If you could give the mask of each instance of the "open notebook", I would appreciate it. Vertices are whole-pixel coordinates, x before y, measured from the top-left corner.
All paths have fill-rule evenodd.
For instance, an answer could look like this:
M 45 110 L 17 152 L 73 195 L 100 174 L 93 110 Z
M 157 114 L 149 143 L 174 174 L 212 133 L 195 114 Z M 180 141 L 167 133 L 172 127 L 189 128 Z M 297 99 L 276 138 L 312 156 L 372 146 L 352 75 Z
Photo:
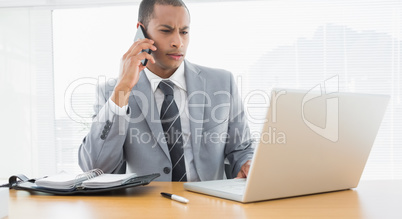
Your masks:
M 126 174 L 104 174 L 102 170 L 96 169 L 77 175 L 62 173 L 35 180 L 29 180 L 25 175 L 16 175 L 9 178 L 10 188 L 32 191 L 37 191 L 62 195 L 66 195 L 84 193 L 91 193 L 107 191 L 149 184 L 151 181 L 160 176 L 160 174 L 158 173 L 140 176 L 134 173 Z

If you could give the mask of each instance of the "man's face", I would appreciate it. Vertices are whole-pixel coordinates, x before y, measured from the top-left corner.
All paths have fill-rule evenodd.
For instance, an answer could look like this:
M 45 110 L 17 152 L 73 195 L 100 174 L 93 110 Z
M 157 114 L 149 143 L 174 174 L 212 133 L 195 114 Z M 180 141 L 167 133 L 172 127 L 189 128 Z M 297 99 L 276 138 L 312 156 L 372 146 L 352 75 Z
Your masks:
M 189 15 L 185 7 L 179 7 L 164 5 L 155 5 L 154 8 L 153 17 L 146 28 L 146 31 L 150 39 L 154 40 L 157 50 L 152 52 L 152 55 L 157 63 L 153 64 L 148 61 L 147 67 L 153 72 L 160 76 L 165 76 L 169 77 L 180 65 L 183 62 L 189 42 L 189 30 L 190 20 Z

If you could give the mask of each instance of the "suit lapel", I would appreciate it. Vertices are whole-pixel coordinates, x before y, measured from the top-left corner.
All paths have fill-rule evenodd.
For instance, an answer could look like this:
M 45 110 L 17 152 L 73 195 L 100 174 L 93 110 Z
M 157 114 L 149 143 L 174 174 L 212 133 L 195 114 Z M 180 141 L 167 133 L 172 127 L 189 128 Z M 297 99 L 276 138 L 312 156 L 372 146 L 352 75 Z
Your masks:
M 199 75 L 200 71 L 198 68 L 187 61 L 185 61 L 185 78 L 187 86 L 187 91 L 189 114 L 190 124 L 191 142 L 193 149 L 194 156 L 199 154 L 201 140 L 202 136 L 201 137 L 202 132 L 204 115 L 205 100 L 206 96 L 205 89 L 205 79 Z
M 169 151 L 166 142 L 164 134 L 160 120 L 159 114 L 153 92 L 152 91 L 149 80 L 146 76 L 144 71 L 142 71 L 138 82 L 135 86 L 132 91 L 135 98 L 130 98 L 130 105 L 137 104 L 141 110 L 144 117 L 151 131 L 154 138 L 158 143 L 161 148 L 169 159 L 170 159 Z

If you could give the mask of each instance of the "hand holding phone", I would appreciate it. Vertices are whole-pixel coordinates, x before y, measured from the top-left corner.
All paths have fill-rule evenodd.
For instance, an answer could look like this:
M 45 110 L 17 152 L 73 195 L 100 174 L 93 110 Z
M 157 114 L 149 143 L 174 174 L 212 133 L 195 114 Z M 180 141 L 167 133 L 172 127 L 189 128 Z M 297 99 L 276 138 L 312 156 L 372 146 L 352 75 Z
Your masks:
M 139 41 L 137 40 L 147 38 L 149 39 L 144 29 L 140 24 L 139 27 L 137 29 L 136 36 L 135 34 L 134 42 Z M 148 61 L 148 59 L 145 59 L 141 60 L 142 65 L 145 66 L 146 66 L 146 65 Z M 146 53 L 151 54 L 151 49 L 146 49 L 141 51 L 142 52 L 148 52 Z
M 144 34 L 143 27 L 139 26 L 136 36 L 136 40 L 129 49 L 123 56 L 120 63 L 120 70 L 118 82 L 115 87 L 114 91 L 111 97 L 112 101 L 119 106 L 122 107 L 128 104 L 129 94 L 134 86 L 136 85 L 139 79 L 140 72 L 145 69 L 147 64 L 148 60 L 155 64 L 154 58 L 150 55 L 151 51 L 155 51 L 154 41 L 146 38 Z

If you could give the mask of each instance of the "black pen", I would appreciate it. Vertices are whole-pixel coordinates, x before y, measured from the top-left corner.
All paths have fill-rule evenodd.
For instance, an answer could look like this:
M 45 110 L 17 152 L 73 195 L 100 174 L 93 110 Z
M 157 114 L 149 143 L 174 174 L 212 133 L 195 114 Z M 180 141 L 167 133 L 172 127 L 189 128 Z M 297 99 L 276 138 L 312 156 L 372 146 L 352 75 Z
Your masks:
M 164 197 L 180 202 L 184 203 L 188 203 L 189 201 L 189 200 L 183 197 L 167 193 L 161 192 L 161 195 Z

